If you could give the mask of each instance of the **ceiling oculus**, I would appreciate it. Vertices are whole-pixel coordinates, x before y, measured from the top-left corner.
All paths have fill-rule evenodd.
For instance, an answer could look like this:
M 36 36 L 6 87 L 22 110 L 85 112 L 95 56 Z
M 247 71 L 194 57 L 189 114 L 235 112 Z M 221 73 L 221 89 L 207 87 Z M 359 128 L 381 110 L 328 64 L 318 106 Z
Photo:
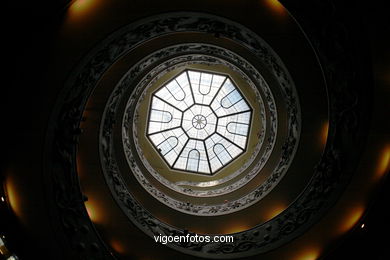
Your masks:
M 212 175 L 242 154 L 246 149 L 251 120 L 252 110 L 248 103 L 233 81 L 227 75 L 191 70 L 185 70 L 164 85 L 152 95 L 148 121 L 147 136 L 167 164 L 173 169 L 196 173 Z

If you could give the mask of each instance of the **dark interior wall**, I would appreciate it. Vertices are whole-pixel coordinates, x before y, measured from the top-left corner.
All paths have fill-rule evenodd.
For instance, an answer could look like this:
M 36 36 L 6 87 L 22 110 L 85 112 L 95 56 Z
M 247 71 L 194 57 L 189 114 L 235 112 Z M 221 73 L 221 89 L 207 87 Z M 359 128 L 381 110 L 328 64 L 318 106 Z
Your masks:
M 390 95 L 390 22 L 386 13 L 386 9 L 383 5 L 385 1 L 380 1 L 370 4 L 360 1 L 361 17 L 361 34 L 363 39 L 369 44 L 369 61 L 372 65 L 372 69 L 373 85 L 366 86 L 373 89 L 372 102 L 373 111 L 370 116 L 370 120 L 369 127 L 376 138 L 383 138 L 387 144 L 390 142 L 388 134 L 390 133 L 390 120 L 386 119 L 390 116 L 384 116 L 380 111 L 390 111 L 390 103 L 388 102 Z M 384 260 L 390 258 L 390 252 L 385 237 L 390 233 L 390 211 L 387 209 L 390 202 L 390 179 L 387 175 L 376 191 L 371 204 L 363 220 L 365 224 L 364 228 L 359 228 L 350 234 L 343 240 L 339 243 L 337 248 L 325 256 L 325 259 L 337 260 L 348 259 L 362 259 Z M 381 164 L 377 162 L 379 169 Z
M 50 87 L 45 84 L 44 80 L 48 65 L 49 51 L 52 47 L 53 39 L 61 19 L 61 3 L 54 1 L 50 3 L 36 3 L 29 1 L 10 1 L 2 11 L 3 24 L 2 41 L 5 45 L 2 54 L 2 61 L 5 65 L 4 78 L 2 85 L 1 104 L 2 132 L 2 182 L 6 178 L 4 185 L 17 208 L 11 210 L 22 217 L 18 218 L 5 214 L 6 221 L 1 224 L 2 231 L 7 234 L 6 238 L 11 249 L 16 248 L 19 255 L 24 259 L 28 259 L 33 256 L 38 256 L 43 252 L 54 259 L 58 255 L 63 253 L 52 232 L 46 201 L 52 198 L 46 198 L 44 194 L 44 184 L 42 180 L 42 158 L 44 141 L 51 105 L 56 96 L 47 92 Z
M 46 131 L 52 107 L 57 98 L 61 85 L 49 85 L 47 81 L 48 74 L 51 69 L 48 65 L 53 59 L 53 49 L 64 15 L 62 11 L 62 4 L 50 3 L 11 3 L 5 12 L 6 24 L 4 32 L 6 46 L 3 50 L 6 59 L 2 61 L 6 64 L 4 74 L 5 80 L 1 87 L 2 93 L 1 111 L 3 138 L 3 142 L 1 170 L 5 176 L 16 176 L 10 178 L 10 186 L 17 187 L 14 192 L 16 200 L 23 198 L 15 211 L 27 217 L 16 220 L 12 217 L 8 220 L 16 225 L 4 225 L 4 229 L 10 232 L 21 255 L 27 259 L 32 255 L 38 256 L 40 251 L 44 251 L 46 256 L 55 260 L 60 255 L 66 256 L 66 252 L 61 251 L 60 241 L 54 240 L 53 229 L 49 223 L 50 214 L 45 201 L 51 199 L 44 196 L 45 185 L 42 181 L 42 156 Z M 370 5 L 362 18 L 369 33 L 376 84 L 383 88 L 389 85 L 389 64 L 388 47 L 390 43 L 388 38 L 389 32 L 387 17 L 383 7 L 379 5 Z M 384 259 L 385 253 L 380 243 L 376 244 L 369 241 L 376 241 L 379 234 L 383 233 L 382 228 L 388 226 L 381 208 L 388 203 L 382 196 L 371 216 L 376 227 L 368 231 L 367 235 L 359 235 L 359 241 L 368 241 L 370 250 L 382 251 L 377 259 Z M 93 44 L 93 42 L 80 44 L 81 49 L 76 42 L 74 48 L 80 51 L 73 57 L 69 57 L 69 63 L 63 65 L 64 69 L 57 80 L 60 84 L 69 71 Z M 367 259 L 367 249 L 350 245 L 335 252 L 329 259 L 337 259 L 338 255 L 349 254 L 353 247 L 355 255 L 354 259 Z M 383 119 L 383 125 L 372 127 L 379 134 L 386 134 L 390 132 L 388 120 Z M 139 17 L 158 12 L 163 9 L 163 1 L 160 2 L 144 13 L 135 15 Z M 245 18 L 245 10 L 251 7 L 252 0 L 242 5 L 240 12 L 242 19 L 256 19 L 254 18 Z M 385 95 L 377 95 L 374 103 L 386 104 Z M 209 5 L 210 12 L 222 12 L 218 5 Z M 225 15 L 229 17 L 229 12 L 234 13 L 238 11 L 227 8 Z M 112 28 L 108 26 L 102 29 L 109 33 Z M 181 9 L 180 5 L 185 7 L 185 1 L 179 3 L 177 9 Z M 145 1 L 134 1 L 135 4 L 145 4 Z M 389 107 L 381 108 L 390 111 Z M 358 8 L 365 9 L 365 5 Z M 67 55 L 66 52 L 58 55 Z M 18 230 L 17 234 L 12 232 Z

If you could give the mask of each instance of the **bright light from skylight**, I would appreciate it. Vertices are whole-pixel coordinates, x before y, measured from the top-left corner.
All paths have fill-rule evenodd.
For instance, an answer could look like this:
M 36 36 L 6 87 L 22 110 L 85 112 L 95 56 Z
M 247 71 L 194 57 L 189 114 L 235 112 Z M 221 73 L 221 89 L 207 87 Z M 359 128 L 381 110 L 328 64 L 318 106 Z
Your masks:
M 207 72 L 191 70 L 186 70 L 164 85 L 153 94 L 149 114 L 147 136 L 162 157 L 171 168 L 191 172 L 211 175 L 232 161 L 245 151 L 250 127 L 252 110 L 239 90 L 228 76 Z

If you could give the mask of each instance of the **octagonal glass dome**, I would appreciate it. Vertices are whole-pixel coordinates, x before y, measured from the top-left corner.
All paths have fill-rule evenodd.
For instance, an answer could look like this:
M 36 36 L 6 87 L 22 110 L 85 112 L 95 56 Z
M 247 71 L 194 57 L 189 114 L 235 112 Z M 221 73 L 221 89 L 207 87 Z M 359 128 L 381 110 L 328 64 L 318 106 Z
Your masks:
M 173 169 L 195 173 L 212 175 L 242 154 L 246 149 L 251 121 L 252 109 L 241 92 L 229 76 L 202 71 L 186 70 L 176 76 L 153 93 L 150 104 L 147 133 L 148 138 L 167 164 Z

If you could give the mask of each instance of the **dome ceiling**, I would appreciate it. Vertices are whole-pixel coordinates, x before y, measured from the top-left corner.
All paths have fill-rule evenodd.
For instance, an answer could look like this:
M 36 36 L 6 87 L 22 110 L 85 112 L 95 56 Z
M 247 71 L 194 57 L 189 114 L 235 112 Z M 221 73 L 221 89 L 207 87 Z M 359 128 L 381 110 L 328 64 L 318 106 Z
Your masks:
M 284 203 L 279 213 L 271 217 L 253 218 L 253 212 L 261 216 L 270 209 L 260 206 L 267 201 L 275 202 L 273 191 L 283 179 L 287 184 L 291 178 L 300 183 L 290 190 L 301 193 L 301 188 L 309 184 L 307 177 L 315 163 L 320 160 L 324 147 L 313 144 L 311 139 L 300 140 L 300 135 L 311 133 L 320 137 L 322 123 L 328 121 L 326 106 L 316 107 L 316 117 L 311 119 L 309 124 L 301 124 L 302 117 L 309 118 L 313 107 L 307 102 L 302 103 L 305 109 L 301 114 L 300 100 L 316 99 L 318 104 L 327 104 L 326 94 L 317 97 L 318 91 L 325 92 L 323 79 L 318 74 L 316 93 L 301 92 L 299 98 L 295 85 L 308 85 L 296 75 L 294 80 L 279 56 L 260 36 L 239 24 L 220 17 L 198 13 L 172 13 L 150 17 L 128 25 L 115 32 L 95 49 L 83 66 L 76 82 L 69 81 L 70 85 L 86 86 L 86 91 L 91 91 L 88 86 L 96 86 L 88 99 L 88 103 L 102 95 L 100 89 L 108 94 L 101 116 L 100 128 L 84 125 L 83 128 L 98 129 L 100 155 L 98 159 L 111 194 L 129 220 L 150 237 L 170 235 L 200 234 L 228 234 L 233 236 L 234 242 L 227 245 L 209 242 L 184 244 L 179 242 L 165 245 L 187 254 L 210 258 L 232 258 L 255 255 L 280 246 L 300 234 L 300 226 L 310 226 L 310 221 L 299 222 L 299 215 L 303 213 L 294 206 L 305 200 L 314 207 L 317 202 L 303 192 L 298 197 L 280 198 Z M 225 133 L 218 133 L 221 119 L 225 116 L 250 112 L 243 119 L 248 126 L 245 153 L 243 147 L 233 143 Z M 184 134 L 181 152 L 173 159 L 162 156 L 161 142 L 176 134 L 180 137 Z M 202 74 L 205 78 L 219 74 L 213 96 L 200 98 L 192 84 L 200 83 Z M 139 49 L 148 49 L 149 53 L 127 67 L 123 75 L 117 74 L 117 83 L 110 75 L 110 69 L 133 56 Z M 220 153 L 232 153 L 232 157 L 213 168 L 211 159 L 220 146 L 209 148 L 213 144 L 221 144 Z M 312 155 L 306 159 L 307 171 L 299 164 L 292 164 L 296 154 L 303 154 L 310 149 Z M 205 229 L 200 218 L 206 219 L 213 216 L 219 224 Z M 197 129 L 192 122 L 196 115 L 205 121 L 204 128 Z M 295 228 L 286 233 L 292 215 L 297 217 Z M 227 228 L 245 222 L 246 227 L 232 232 Z M 153 197 L 156 202 L 146 203 L 145 192 Z M 161 203 L 168 207 L 160 211 L 155 203 Z M 201 173 L 188 175 L 176 170 Z M 218 38 L 213 32 L 218 29 Z M 154 41 L 167 44 L 153 44 Z M 165 221 L 163 215 L 170 216 Z M 252 246 L 242 247 L 244 243 Z M 182 131 L 174 132 L 175 128 Z
M 148 45 L 152 39 L 159 41 L 164 36 L 170 45 L 156 50 L 138 61 L 113 86 L 102 116 L 100 132 L 100 160 L 106 180 L 115 199 L 129 219 L 149 236 L 174 234 L 183 235 L 188 231 L 217 235 L 231 233 L 222 229 L 223 225 L 209 230 L 200 231 L 202 227 L 201 222 L 189 220 L 195 217 L 219 216 L 216 220 L 221 223 L 230 218 L 229 214 L 237 212 L 234 222 L 244 222 L 251 217 L 244 209 L 258 203 L 276 187 L 288 170 L 297 150 L 301 129 L 301 110 L 295 85 L 283 62 L 267 43 L 254 33 L 242 26 L 226 19 L 199 13 L 173 13 L 149 18 L 138 23 L 129 25 L 111 36 L 111 41 L 101 45 L 100 52 L 109 52 L 114 43 L 123 53 L 116 53 L 124 58 L 132 53 L 132 42 L 122 42 L 118 39 L 128 39 L 127 34 L 137 38 L 137 44 L 144 42 Z M 229 258 L 256 254 L 268 247 L 274 248 L 276 240 L 270 239 L 271 234 L 277 234 L 281 226 L 277 217 L 266 225 L 261 219 L 253 221 L 248 229 L 232 234 L 235 241 L 225 253 L 226 245 L 209 243 L 193 244 L 168 244 L 168 246 L 186 253 L 206 257 Z M 199 171 L 200 162 L 196 164 L 196 171 L 187 164 L 193 163 L 202 152 L 193 155 L 190 151 L 203 145 L 204 162 L 218 147 L 210 151 L 209 141 L 226 146 L 225 151 L 237 156 L 243 152 L 239 145 L 232 144 L 225 133 L 218 133 L 222 117 L 251 112 L 243 119 L 248 126 L 248 148 L 246 152 L 216 174 L 207 177 L 208 171 L 218 170 L 222 165 L 214 168 L 206 162 Z M 134 189 L 134 177 L 141 187 L 158 201 L 169 207 L 166 214 L 184 213 L 187 225 L 173 217 L 168 222 L 160 221 L 161 212 L 157 212 L 147 203 L 140 203 L 143 199 Z M 161 156 L 164 151 L 159 144 L 175 135 L 183 137 L 181 151 L 186 151 L 186 156 L 177 152 L 176 157 L 171 159 Z M 191 85 L 201 82 L 202 74 L 207 79 L 219 74 L 213 96 L 207 98 L 198 95 Z M 196 116 L 202 115 L 204 109 L 205 121 L 213 123 L 209 132 L 197 129 L 192 122 Z M 191 178 L 186 174 L 175 172 L 177 168 L 191 172 L 204 172 Z M 219 38 L 209 34 L 214 26 L 219 26 Z M 254 245 L 241 252 L 240 243 L 250 243 Z M 325 108 L 322 117 L 317 117 L 317 125 L 327 119 Z M 180 32 L 189 41 L 183 44 L 177 36 Z M 311 160 L 318 160 L 322 154 L 320 148 Z M 300 179 L 299 174 L 292 172 L 290 178 Z M 306 179 L 302 178 L 301 185 L 306 185 Z M 254 234 L 264 233 L 261 239 Z M 250 125 L 251 116 L 256 124 Z M 256 54 L 255 63 L 250 62 Z M 308 126 L 303 132 L 310 131 Z M 203 35 L 201 42 L 198 35 Z M 186 149 L 187 144 L 193 145 Z
M 153 94 L 149 112 L 147 136 L 154 146 L 171 168 L 195 173 L 212 174 L 236 158 L 245 151 L 249 132 L 250 122 L 252 112 L 246 101 L 232 81 L 226 76 L 190 70 L 181 73 Z

